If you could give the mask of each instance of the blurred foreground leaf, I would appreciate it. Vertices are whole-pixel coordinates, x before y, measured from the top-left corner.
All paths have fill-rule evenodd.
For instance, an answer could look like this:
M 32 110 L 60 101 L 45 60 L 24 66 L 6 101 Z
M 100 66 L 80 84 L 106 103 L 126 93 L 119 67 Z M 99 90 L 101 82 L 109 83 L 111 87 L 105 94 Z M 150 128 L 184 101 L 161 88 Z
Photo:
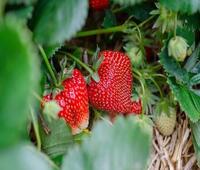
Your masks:
M 18 142 L 26 129 L 26 125 L 27 117 L 29 106 L 32 101 L 32 90 L 37 88 L 39 68 L 39 64 L 37 60 L 37 55 L 33 49 L 33 46 L 31 40 L 31 34 L 20 23 L 8 17 L 0 26 L 0 90 L 0 96 L 1 94 L 0 103 L 0 148 Z
M 30 145 L 24 145 L 20 144 L 22 145 L 17 145 L 8 149 L 4 150 L 1 150 L 0 155 L 0 169 L 3 170 L 51 170 L 53 169 L 51 164 L 43 154 L 35 149 L 36 148 Z
M 32 17 L 33 7 L 31 4 L 30 6 L 28 6 L 22 7 L 16 10 L 9 11 L 7 14 L 8 16 L 12 16 L 17 18 L 17 19 L 21 20 L 25 23 L 27 23 L 27 20 L 31 18 Z
M 121 117 L 117 119 L 113 126 L 105 122 L 99 122 L 92 132 L 91 137 L 86 139 L 80 147 L 76 147 L 70 150 L 66 156 L 65 155 L 64 161 L 62 166 L 62 170 L 124 170 L 141 170 L 145 169 L 147 161 L 150 152 L 152 137 L 152 127 L 145 121 L 137 116 L 131 116 L 126 119 Z
M 70 40 L 75 34 L 75 33 L 81 29 L 85 22 L 87 16 L 88 10 L 88 1 L 86 0 L 53 0 L 49 1 L 47 0 L 43 0 L 39 2 L 39 3 L 36 7 L 33 24 L 34 34 L 36 39 L 39 43 L 49 45 L 53 45 L 62 43 L 66 40 Z

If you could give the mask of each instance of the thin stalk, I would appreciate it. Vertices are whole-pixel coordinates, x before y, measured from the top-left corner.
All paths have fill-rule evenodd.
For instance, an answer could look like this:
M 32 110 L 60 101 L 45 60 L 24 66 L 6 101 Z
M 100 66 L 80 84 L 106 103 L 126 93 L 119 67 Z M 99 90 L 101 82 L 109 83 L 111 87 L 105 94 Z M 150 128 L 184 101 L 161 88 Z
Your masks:
M 49 163 L 52 167 L 54 170 L 60 170 L 60 167 L 53 162 L 45 153 L 44 156 Z
M 97 116 L 99 118 L 107 123 L 109 124 L 107 125 L 113 126 L 112 122 L 102 116 L 101 115 L 96 109 L 93 109 L 93 110 Z
M 152 74 L 152 77 L 161 77 L 165 79 L 166 79 L 166 76 L 161 74 Z
M 108 125 L 113 126 L 112 122 L 102 116 L 99 116 L 99 118 L 108 124 Z
M 43 102 L 43 100 L 34 90 L 32 93 L 33 95 L 38 101 Z
M 145 95 L 145 89 L 144 82 L 141 80 L 139 80 L 140 84 L 142 88 L 142 95 Z M 146 113 L 145 112 L 145 106 L 144 108 L 145 104 L 143 99 L 142 106 L 142 114 Z
M 161 98 L 163 98 L 163 94 L 159 86 L 156 81 L 152 78 L 150 77 L 149 79 L 152 81 L 157 88 L 160 94 Z
M 141 27 L 147 23 L 155 17 L 155 15 L 153 15 L 151 16 L 139 24 L 138 26 Z
M 117 32 L 121 32 L 127 28 L 128 27 L 124 25 L 120 25 L 120 26 L 111 27 L 111 28 L 98 29 L 86 31 L 78 32 L 76 35 L 77 38 L 80 37 L 90 36 L 98 34 L 104 34 Z
M 77 38 L 82 37 L 91 36 L 99 34 L 104 34 L 118 32 L 123 32 L 126 28 L 127 30 L 128 25 L 124 24 L 121 25 L 109 28 L 97 29 L 86 31 L 82 31 L 77 33 L 76 36 Z M 138 25 L 131 30 L 134 30 L 138 28 L 136 27 L 141 27 L 155 17 L 153 16 L 150 17 Z
M 57 80 L 54 72 L 53 71 L 53 70 L 50 63 L 49 64 L 48 58 L 44 50 L 41 45 L 38 45 L 38 47 L 43 58 L 45 62 L 47 68 L 53 81 L 55 86 L 58 86 Z
M 134 72 L 141 77 L 142 77 L 142 74 L 136 69 L 132 68 L 133 72 Z
M 41 140 L 39 132 L 39 128 L 38 121 L 35 115 L 35 113 L 32 108 L 30 108 L 30 112 L 32 120 L 34 131 L 36 136 L 37 146 L 37 147 L 40 152 L 41 148 Z
M 135 74 L 134 75 L 133 77 L 137 79 L 139 82 L 140 78 L 140 77 Z
M 66 55 L 73 59 L 75 61 L 81 66 L 85 69 L 92 75 L 94 73 L 93 70 L 80 60 L 71 54 L 70 53 L 66 53 Z
M 112 10 L 112 12 L 116 14 L 117 13 L 122 11 L 126 9 L 128 7 L 122 6 L 124 7 L 117 8 Z

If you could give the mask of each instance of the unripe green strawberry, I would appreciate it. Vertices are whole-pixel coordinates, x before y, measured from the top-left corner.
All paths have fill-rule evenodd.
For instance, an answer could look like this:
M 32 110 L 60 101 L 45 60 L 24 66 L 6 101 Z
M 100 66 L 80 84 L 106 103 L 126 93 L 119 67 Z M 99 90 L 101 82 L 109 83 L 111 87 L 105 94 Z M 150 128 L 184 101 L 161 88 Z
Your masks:
M 164 135 L 164 136 L 168 136 L 172 134 L 174 130 L 176 122 L 176 110 L 174 108 L 170 107 L 168 107 L 168 113 L 162 112 L 161 113 L 156 115 L 154 119 L 155 124 L 160 133 Z
M 154 15 L 158 15 L 158 17 L 154 25 L 153 24 L 153 28 L 160 28 L 162 33 L 169 32 L 173 31 L 174 29 L 174 22 L 176 18 L 177 13 L 173 11 L 168 9 L 164 6 L 159 3 L 155 3 L 155 4 L 157 8 L 157 9 L 150 12 L 150 14 Z M 181 23 L 178 19 L 177 21 L 177 25 L 181 25 Z
M 180 62 L 184 61 L 187 55 L 187 49 L 188 45 L 186 41 L 183 37 L 177 36 L 172 38 L 171 38 L 168 45 L 168 52 L 169 56 L 173 56 L 176 60 Z

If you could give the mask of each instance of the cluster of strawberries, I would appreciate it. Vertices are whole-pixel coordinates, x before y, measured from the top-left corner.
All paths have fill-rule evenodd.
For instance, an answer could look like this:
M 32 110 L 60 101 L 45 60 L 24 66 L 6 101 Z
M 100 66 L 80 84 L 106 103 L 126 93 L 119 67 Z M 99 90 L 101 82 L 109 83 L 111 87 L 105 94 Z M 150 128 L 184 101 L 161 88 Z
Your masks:
M 135 102 L 131 100 L 132 86 L 133 79 L 132 77 L 131 64 L 130 60 L 128 56 L 120 52 L 108 51 L 100 52 L 99 56 L 104 56 L 104 58 L 100 66 L 99 65 L 98 74 L 101 81 L 97 82 L 92 79 L 87 86 L 82 73 L 77 69 L 73 69 L 72 77 L 68 78 L 62 82 L 64 89 L 58 93 L 54 98 L 52 94 L 45 95 L 43 99 L 47 102 L 53 100 L 57 102 L 61 108 L 57 116 L 64 118 L 71 128 L 73 134 L 79 133 L 82 129 L 87 128 L 89 120 L 89 103 L 95 108 L 109 112 L 110 116 L 121 114 L 125 115 L 130 114 L 140 114 L 142 109 L 141 105 L 141 101 Z
M 74 69 L 70 78 L 68 78 L 62 82 L 64 89 L 58 93 L 53 98 L 53 94 L 49 94 L 43 97 L 43 100 L 46 102 L 54 100 L 59 105 L 61 109 L 58 114 L 58 116 L 64 118 L 71 128 L 73 134 L 79 133 L 82 129 L 87 128 L 89 120 L 89 103 L 97 109 L 103 110 L 108 112 L 112 118 L 118 114 L 123 114 L 125 115 L 134 113 L 137 114 L 141 113 L 142 108 L 141 105 L 141 101 L 135 102 L 131 100 L 132 87 L 133 77 L 132 78 L 131 63 L 129 57 L 124 54 L 120 52 L 108 51 L 104 51 L 99 53 L 99 57 L 102 56 L 104 57 L 102 62 L 98 69 L 98 75 L 101 81 L 97 82 L 92 79 L 88 85 L 86 83 L 82 74 L 78 69 Z M 107 8 L 109 4 L 109 0 L 90 0 L 90 8 L 97 10 L 101 10 Z

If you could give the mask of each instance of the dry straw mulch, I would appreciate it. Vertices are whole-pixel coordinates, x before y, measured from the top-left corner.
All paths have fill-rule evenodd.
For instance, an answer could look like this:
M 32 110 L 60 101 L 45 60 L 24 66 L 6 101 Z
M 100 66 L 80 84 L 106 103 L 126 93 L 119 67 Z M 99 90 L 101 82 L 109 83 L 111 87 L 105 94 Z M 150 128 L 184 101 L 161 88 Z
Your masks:
M 192 143 L 192 139 L 191 130 L 189 127 L 188 119 L 185 117 L 183 113 L 178 117 L 176 127 L 172 135 L 166 137 L 162 136 L 156 128 L 154 128 L 153 147 L 149 164 L 148 170 L 200 170 L 197 166 L 196 163 L 196 159 Z

